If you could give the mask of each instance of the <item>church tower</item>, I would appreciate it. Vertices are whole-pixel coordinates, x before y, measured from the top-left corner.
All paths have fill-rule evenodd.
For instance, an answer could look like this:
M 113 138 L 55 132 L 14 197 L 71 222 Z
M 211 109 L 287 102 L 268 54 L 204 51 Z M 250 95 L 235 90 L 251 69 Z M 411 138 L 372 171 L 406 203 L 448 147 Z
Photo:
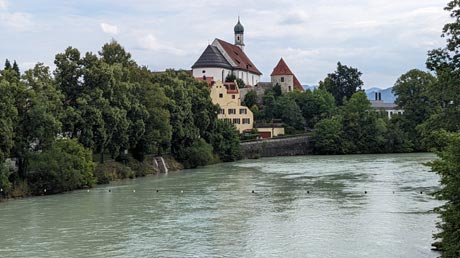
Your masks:
M 238 22 L 235 26 L 234 28 L 235 38 L 235 45 L 239 47 L 244 51 L 244 28 L 242 24 L 240 23 L 240 19 L 238 16 Z

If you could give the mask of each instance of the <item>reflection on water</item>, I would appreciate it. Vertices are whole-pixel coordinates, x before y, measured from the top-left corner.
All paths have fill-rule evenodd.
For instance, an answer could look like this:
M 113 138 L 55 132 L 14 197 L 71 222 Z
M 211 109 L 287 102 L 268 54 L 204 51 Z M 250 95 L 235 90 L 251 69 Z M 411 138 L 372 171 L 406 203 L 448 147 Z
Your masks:
M 293 257 L 436 257 L 437 253 L 430 251 L 431 238 L 437 219 L 432 209 L 441 204 L 428 194 L 438 187 L 438 177 L 421 164 L 435 157 L 430 154 L 405 154 L 401 155 L 370 155 L 285 157 L 255 160 L 249 160 L 158 176 L 119 182 L 87 191 L 79 191 L 67 194 L 25 199 L 0 204 L 0 257 L 137 257 L 148 256 Z

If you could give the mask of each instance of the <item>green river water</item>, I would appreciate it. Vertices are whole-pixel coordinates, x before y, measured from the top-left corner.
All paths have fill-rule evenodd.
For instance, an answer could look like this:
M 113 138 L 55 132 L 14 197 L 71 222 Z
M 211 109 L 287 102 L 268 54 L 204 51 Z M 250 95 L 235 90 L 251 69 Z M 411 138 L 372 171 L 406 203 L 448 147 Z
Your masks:
M 92 189 L 51 196 L 29 198 L 0 203 L 0 257 L 374 257 L 402 257 L 407 258 L 436 257 L 440 254 L 430 250 L 437 215 L 432 212 L 433 208 L 442 204 L 429 195 L 439 187 L 438 176 L 421 164 L 435 158 L 433 154 L 401 154 L 393 155 L 310 156 L 270 158 L 215 165 L 203 168 L 117 182 Z

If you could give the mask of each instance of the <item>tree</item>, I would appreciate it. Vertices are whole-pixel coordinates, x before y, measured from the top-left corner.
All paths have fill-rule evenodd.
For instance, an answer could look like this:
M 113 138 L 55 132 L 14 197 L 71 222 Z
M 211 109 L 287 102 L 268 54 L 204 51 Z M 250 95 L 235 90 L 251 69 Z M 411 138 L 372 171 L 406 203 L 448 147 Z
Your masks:
M 213 157 L 212 152 L 213 152 L 212 147 L 211 145 L 207 143 L 204 139 L 199 139 L 190 146 L 186 148 L 185 147 L 184 154 L 185 158 L 184 163 L 184 167 L 187 168 L 195 168 L 199 166 L 204 166 L 208 164 L 209 164 Z
M 333 95 L 338 106 L 342 105 L 344 100 L 348 100 L 357 90 L 361 90 L 363 83 L 360 77 L 362 74 L 358 69 L 344 65 L 339 62 L 337 64 L 337 70 L 333 73 L 328 74 L 326 78 L 322 81 L 320 81 L 319 86 L 320 89 L 324 89 L 328 91 Z
M 303 116 L 301 110 L 294 99 L 289 95 L 285 95 L 281 97 L 276 101 L 275 110 L 275 117 L 281 119 L 286 125 L 291 126 L 297 130 L 304 130 L 306 124 Z
M 19 67 L 16 61 L 17 60 L 14 60 L 12 68 L 13 71 L 15 71 L 17 77 L 20 77 L 20 72 Z
M 400 107 L 404 109 L 403 119 L 401 120 L 402 124 L 401 125 L 404 131 L 408 132 L 411 141 L 414 142 L 418 150 L 422 150 L 419 140 L 422 136 L 417 133 L 416 127 L 430 117 L 435 112 L 435 105 L 431 95 L 431 88 L 436 82 L 436 78 L 429 73 L 414 69 L 400 76 L 393 87 L 393 91 L 397 96 L 396 103 Z
M 343 153 L 342 148 L 342 144 L 343 126 L 342 128 L 343 118 L 339 115 L 324 119 L 320 121 L 315 125 L 315 129 L 314 133 L 312 137 L 314 149 L 314 152 L 318 154 L 339 154 Z
M 14 141 L 15 133 L 14 128 L 18 118 L 17 110 L 15 105 L 14 86 L 9 82 L 5 80 L 0 80 L 0 139 L 0 166 L 5 160 L 9 156 L 10 152 L 14 145 Z
M 76 141 L 76 139 L 72 140 L 66 139 L 62 139 L 55 141 L 51 147 L 40 153 L 35 153 L 31 158 L 29 183 L 33 194 L 41 194 L 45 188 L 47 193 L 58 193 L 87 187 L 91 187 L 95 184 L 96 180 L 93 173 L 95 168 L 95 164 L 92 160 L 92 154 L 91 150 L 85 148 Z
M 233 82 L 237 79 L 233 72 L 232 72 L 228 74 L 225 79 L 225 82 Z
M 251 90 L 247 92 L 244 98 L 243 105 L 244 105 L 250 108 L 254 106 L 257 102 L 257 93 L 253 90 Z
M 211 141 L 214 151 L 219 157 L 222 161 L 227 162 L 239 160 L 242 156 L 240 146 L 239 133 L 233 125 L 229 123 L 222 120 L 215 120 L 214 124 L 214 128 L 212 136 Z
M 273 94 L 275 97 L 276 98 L 281 96 L 282 95 L 282 91 L 281 86 L 279 83 L 276 83 L 271 90 L 272 90 Z
M 33 152 L 41 151 L 51 145 L 55 138 L 61 131 L 62 99 L 62 94 L 56 88 L 48 68 L 42 64 L 38 63 L 34 68 L 26 71 L 23 76 L 23 80 L 19 83 L 15 89 L 15 103 L 18 114 L 18 119 L 14 129 L 16 133 L 14 141 L 14 147 L 11 154 L 17 159 L 19 176 L 22 178 L 27 178 L 27 171 L 28 159 Z
M 8 70 L 13 68 L 12 67 L 10 62 L 7 58 L 5 61 L 4 70 Z
M 378 116 L 377 112 L 372 109 L 370 102 L 367 98 L 366 94 L 362 91 L 358 91 L 347 101 L 345 101 L 340 113 L 342 114 L 344 123 L 343 126 L 344 133 L 343 146 L 344 153 L 380 153 L 384 151 L 385 141 L 384 136 L 387 130 L 385 122 Z
M 246 84 L 245 83 L 242 79 L 236 77 L 233 72 L 232 72 L 228 74 L 225 79 L 225 82 L 235 82 L 235 80 L 239 88 L 244 88 Z
M 440 158 L 429 163 L 429 166 L 441 177 L 441 189 L 434 194 L 440 200 L 445 201 L 445 204 L 435 210 L 440 214 L 441 221 L 436 225 L 441 231 L 433 236 L 441 241 L 442 257 L 460 257 L 460 202 L 458 201 L 460 198 L 460 156 L 457 154 L 460 153 L 460 133 L 449 133 L 443 130 L 436 133 L 436 135 L 442 146 L 437 154 Z
M 9 173 L 8 169 L 4 163 L 0 163 L 0 189 L 2 189 L 2 192 L 0 192 L 0 199 L 5 196 L 8 196 L 8 194 L 12 189 L 12 184 L 9 180 Z
M 319 89 L 315 89 L 312 93 L 309 89 L 304 93 L 297 91 L 287 93 L 286 95 L 295 100 L 296 103 L 299 107 L 307 127 L 313 128 L 317 122 L 324 118 L 327 118 L 332 116 L 336 109 L 335 102 L 334 98 L 328 91 Z
M 433 50 L 428 53 L 427 67 L 436 73 L 438 81 L 433 85 L 431 93 L 437 104 L 435 111 L 419 128 L 426 141 L 431 146 L 437 147 L 441 160 L 435 160 L 430 164 L 433 170 L 440 174 L 442 187 L 435 195 L 439 199 L 446 201 L 445 204 L 437 209 L 442 221 L 437 225 L 441 232 L 433 236 L 440 241 L 440 246 L 442 250 L 442 257 L 460 257 L 460 206 L 459 202 L 460 198 L 460 161 L 459 157 L 460 147 L 460 99 L 460 60 L 459 56 L 460 50 L 460 1 L 455 0 L 448 2 L 445 10 L 450 12 L 450 16 L 454 20 L 444 26 L 442 36 L 446 38 L 447 43 L 446 47 Z

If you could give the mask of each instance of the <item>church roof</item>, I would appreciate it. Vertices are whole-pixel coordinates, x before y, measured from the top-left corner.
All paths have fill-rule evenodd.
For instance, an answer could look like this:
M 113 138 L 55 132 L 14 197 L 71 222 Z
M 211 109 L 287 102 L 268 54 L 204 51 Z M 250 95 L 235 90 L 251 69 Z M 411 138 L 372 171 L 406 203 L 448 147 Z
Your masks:
M 248 71 L 252 73 L 260 75 L 262 74 L 256 67 L 242 50 L 241 48 L 235 45 L 229 43 L 225 41 L 218 39 L 217 39 L 212 43 L 218 42 L 223 49 L 226 53 L 232 60 L 236 66 L 234 69 L 246 71 Z
M 293 77 L 294 88 L 298 89 L 299 91 L 304 92 L 304 89 L 299 81 L 296 77 L 294 73 L 292 72 L 283 59 L 282 57 L 274 69 L 271 75 L 272 76 L 288 75 L 292 75 Z
M 217 47 L 210 45 L 208 45 L 208 46 L 199 58 L 192 67 L 193 68 L 210 67 L 216 67 L 223 68 L 232 69 L 232 66 L 230 64 L 222 54 Z

